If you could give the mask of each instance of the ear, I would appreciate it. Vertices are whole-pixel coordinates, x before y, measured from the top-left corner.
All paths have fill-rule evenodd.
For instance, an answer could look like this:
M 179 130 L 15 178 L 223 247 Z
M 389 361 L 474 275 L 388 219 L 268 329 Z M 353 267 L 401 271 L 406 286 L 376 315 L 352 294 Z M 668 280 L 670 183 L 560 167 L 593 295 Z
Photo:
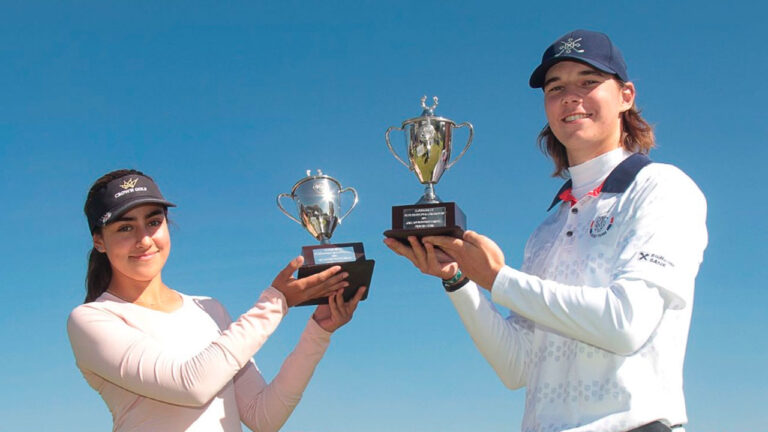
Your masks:
M 103 238 L 100 233 L 95 233 L 92 235 L 93 243 L 93 247 L 98 251 L 105 254 L 106 250 L 104 244 Z
M 628 111 L 634 105 L 635 95 L 635 88 L 633 82 L 627 82 L 620 88 L 621 104 L 622 112 Z

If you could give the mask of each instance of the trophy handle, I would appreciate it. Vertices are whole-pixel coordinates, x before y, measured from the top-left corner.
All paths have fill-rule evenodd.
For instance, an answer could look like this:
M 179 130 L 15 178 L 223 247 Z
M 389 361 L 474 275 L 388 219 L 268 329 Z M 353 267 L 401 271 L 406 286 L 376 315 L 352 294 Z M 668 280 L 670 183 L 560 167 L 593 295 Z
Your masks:
M 352 205 L 349 209 L 343 216 L 339 218 L 339 223 L 342 223 L 343 219 L 347 217 L 347 216 L 354 208 L 357 205 L 358 201 L 358 195 L 355 189 L 351 187 L 347 187 L 347 188 L 342 189 L 339 194 L 343 194 L 343 193 L 348 191 L 353 193 L 354 197 L 354 201 Z
M 290 214 L 285 210 L 281 204 L 281 201 L 280 201 L 282 197 L 292 197 L 292 194 L 282 193 L 278 195 L 276 200 L 278 208 L 287 216 L 294 221 L 303 226 L 302 222 Z
M 446 166 L 446 170 L 450 168 L 463 156 L 470 146 L 473 138 L 473 127 L 471 123 L 467 122 L 464 122 L 454 127 L 456 128 L 460 128 L 465 126 L 469 128 L 469 137 L 466 145 L 459 155 L 451 162 Z
M 400 127 L 393 126 L 388 128 L 385 134 L 386 143 L 390 151 L 397 160 L 407 168 L 410 170 L 411 169 L 410 165 L 406 163 L 401 159 L 392 146 L 390 142 L 389 135 L 392 129 L 393 130 L 404 130 L 402 129 L 404 128 Z

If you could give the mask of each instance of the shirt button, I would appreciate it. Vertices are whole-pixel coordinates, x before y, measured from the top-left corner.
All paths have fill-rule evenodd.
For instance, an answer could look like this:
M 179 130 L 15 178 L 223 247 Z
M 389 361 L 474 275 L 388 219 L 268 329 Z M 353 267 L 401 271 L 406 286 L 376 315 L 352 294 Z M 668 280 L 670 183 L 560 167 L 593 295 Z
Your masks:
M 578 208 L 575 207 L 571 209 L 571 213 L 575 214 L 578 213 Z
M 566 234 L 569 238 L 570 237 L 573 235 L 573 231 L 567 231 Z

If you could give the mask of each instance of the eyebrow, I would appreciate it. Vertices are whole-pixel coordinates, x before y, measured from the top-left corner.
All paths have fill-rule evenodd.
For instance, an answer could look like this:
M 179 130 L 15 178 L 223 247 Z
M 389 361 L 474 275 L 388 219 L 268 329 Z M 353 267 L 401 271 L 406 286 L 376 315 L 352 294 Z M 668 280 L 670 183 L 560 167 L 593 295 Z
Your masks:
M 595 75 L 601 77 L 607 76 L 607 74 L 601 71 L 589 68 L 591 69 L 585 69 L 578 72 L 579 77 L 586 76 Z M 543 88 L 549 84 L 561 80 L 560 76 L 554 76 L 544 82 Z
M 145 218 L 148 219 L 160 214 L 164 214 L 165 210 L 163 209 L 156 209 L 152 211 L 145 215 Z M 119 222 L 134 221 L 137 219 L 133 217 L 131 217 L 121 216 L 121 217 L 112 222 L 113 223 Z

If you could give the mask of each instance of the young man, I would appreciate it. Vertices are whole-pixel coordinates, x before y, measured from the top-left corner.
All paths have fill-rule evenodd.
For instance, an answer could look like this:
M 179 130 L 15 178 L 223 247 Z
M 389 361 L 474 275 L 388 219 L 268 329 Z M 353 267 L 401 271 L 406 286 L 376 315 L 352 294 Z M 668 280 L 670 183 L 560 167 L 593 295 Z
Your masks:
M 388 238 L 384 243 L 413 262 L 422 272 L 441 277 L 446 290 L 479 350 L 510 389 L 526 387 L 526 404 L 522 430 L 542 432 L 561 431 L 680 431 L 687 420 L 682 385 L 682 371 L 693 300 L 694 282 L 707 243 L 705 198 L 695 184 L 680 170 L 670 165 L 651 162 L 646 155 L 653 145 L 653 132 L 635 107 L 635 87 L 629 80 L 622 55 L 605 34 L 578 29 L 556 40 L 546 51 L 530 79 L 530 87 L 543 89 L 548 124 L 538 138 L 555 163 L 555 174 L 571 177 L 554 198 L 549 217 L 536 229 L 526 245 L 523 265 L 519 271 L 506 265 L 500 248 L 488 238 L 468 230 L 462 239 L 442 237 L 409 238 L 410 248 Z M 503 318 L 478 288 L 490 290 L 492 301 L 510 309 L 510 317 Z

